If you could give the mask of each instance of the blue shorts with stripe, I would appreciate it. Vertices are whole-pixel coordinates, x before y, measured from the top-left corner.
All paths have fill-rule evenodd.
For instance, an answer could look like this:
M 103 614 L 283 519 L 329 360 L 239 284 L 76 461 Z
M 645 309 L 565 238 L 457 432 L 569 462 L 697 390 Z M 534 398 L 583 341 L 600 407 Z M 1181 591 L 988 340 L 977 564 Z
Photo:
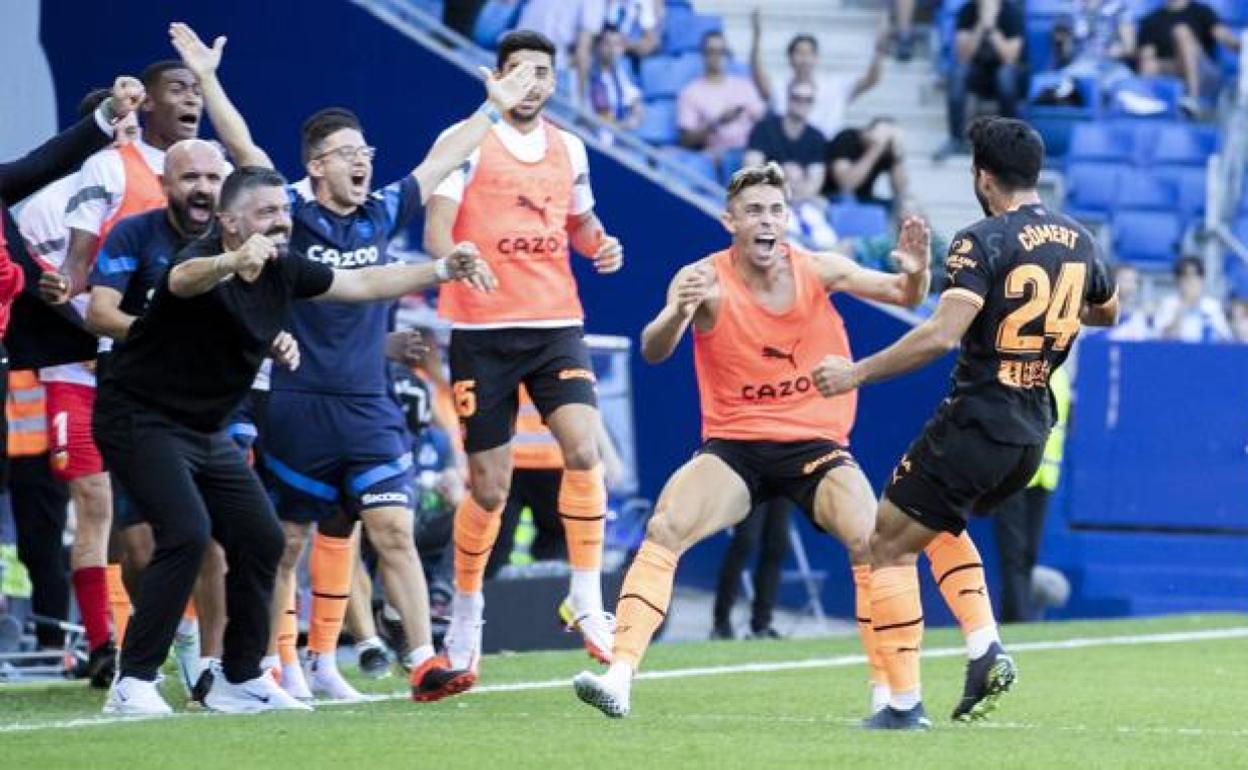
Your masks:
M 389 396 L 343 396 L 290 391 L 272 391 L 260 428 L 262 459 L 271 482 L 279 519 L 294 522 L 316 522 L 341 510 L 354 517 L 370 508 L 398 506 L 410 509 L 414 502 L 411 441 L 400 406 Z

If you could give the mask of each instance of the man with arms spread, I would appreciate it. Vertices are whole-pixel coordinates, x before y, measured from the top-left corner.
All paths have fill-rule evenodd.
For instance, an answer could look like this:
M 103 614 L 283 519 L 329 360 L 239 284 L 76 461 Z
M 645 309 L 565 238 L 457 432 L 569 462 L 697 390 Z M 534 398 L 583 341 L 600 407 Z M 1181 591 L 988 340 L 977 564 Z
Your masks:
M 1045 209 L 1035 189 L 1045 150 L 1039 135 L 1022 121 L 1004 118 L 978 119 L 969 130 L 975 191 L 987 217 L 954 237 L 947 262 L 949 281 L 935 314 L 889 348 L 855 363 L 833 354 L 813 371 L 821 394 L 839 398 L 859 387 L 922 367 L 961 345 L 950 394 L 900 461 L 881 500 L 871 547 L 871 615 L 891 690 L 890 704 L 865 722 L 870 729 L 924 729 L 930 726 L 921 699 L 918 662 L 924 623 L 915 566 L 918 553 L 944 533 L 961 534 L 972 511 L 987 510 L 1025 486 L 1036 472 L 1055 413 L 1048 379 L 1063 362 L 1082 325 L 1107 326 L 1115 324 L 1119 309 L 1115 287 L 1093 237 L 1073 220 Z M 996 695 L 1011 685 L 1015 674 L 1012 662 L 995 641 L 984 655 L 968 664 L 967 697 L 982 696 L 968 714 L 971 718 L 995 706 Z M 968 692 L 974 680 L 979 691 Z
M 467 163 L 434 191 L 426 221 L 425 250 L 437 258 L 450 254 L 458 240 L 475 243 L 499 280 L 499 291 L 487 296 L 450 285 L 440 290 L 439 313 L 453 323 L 449 354 L 456 406 L 464 429 L 472 488 L 455 511 L 455 595 L 445 645 L 454 667 L 476 669 L 480 653 L 484 605 L 482 594 L 483 576 L 499 529 L 513 470 L 511 441 L 518 408 L 518 389 L 522 383 L 559 444 L 564 462 L 558 505 L 567 540 L 571 578 L 570 594 L 559 609 L 563 621 L 581 632 L 589 654 L 604 660 L 611 648 L 611 621 L 602 608 L 600 577 L 606 510 L 606 492 L 596 433 L 599 422 L 593 376 L 583 333 L 583 314 L 570 265 L 570 247 L 592 258 L 599 273 L 613 273 L 622 266 L 623 250 L 595 215 L 586 151 L 582 141 L 542 119 L 542 110 L 555 89 L 555 47 L 544 35 L 520 29 L 503 37 L 496 57 L 499 76 L 525 66 L 535 67 L 535 84 L 520 104 L 505 112 Z

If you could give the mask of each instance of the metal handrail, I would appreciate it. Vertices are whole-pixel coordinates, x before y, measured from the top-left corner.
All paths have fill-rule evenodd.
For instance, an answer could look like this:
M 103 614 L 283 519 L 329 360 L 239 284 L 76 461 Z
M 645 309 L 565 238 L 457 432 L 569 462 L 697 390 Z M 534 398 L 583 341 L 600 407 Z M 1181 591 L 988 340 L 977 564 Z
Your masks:
M 574 132 L 586 143 L 712 216 L 718 216 L 726 193 L 724 187 L 671 160 L 645 141 L 608 123 L 562 94 L 556 93 L 547 105 L 546 113 L 557 125 Z M 349 0 L 409 38 L 440 54 L 471 77 L 480 78 L 479 66 L 492 66 L 493 58 L 490 53 L 456 31 L 447 27 L 411 0 Z

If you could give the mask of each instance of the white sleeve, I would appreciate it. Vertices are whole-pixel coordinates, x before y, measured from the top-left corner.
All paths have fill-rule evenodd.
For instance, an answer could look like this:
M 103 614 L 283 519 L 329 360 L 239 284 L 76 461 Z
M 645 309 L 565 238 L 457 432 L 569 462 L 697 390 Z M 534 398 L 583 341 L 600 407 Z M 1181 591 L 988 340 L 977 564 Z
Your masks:
M 95 154 L 85 162 L 79 174 L 79 185 L 67 204 L 65 226 L 98 235 L 104 223 L 116 210 L 124 193 L 124 171 L 119 157 L 114 150 Z
M 1233 335 L 1229 325 L 1225 311 L 1222 305 L 1218 300 L 1211 298 L 1206 298 L 1207 302 L 1206 312 L 1209 318 L 1210 325 L 1213 330 L 1213 334 L 1215 341 L 1228 341 L 1232 339 Z
M 1179 305 L 1177 297 L 1167 296 L 1161 301 L 1153 319 L 1153 324 L 1156 330 L 1160 332 L 1164 330 L 1173 323 L 1178 311 Z
M 474 149 L 467 159 L 457 168 L 446 176 L 434 189 L 433 195 L 442 196 L 458 202 L 462 202 L 465 189 L 472 177 L 479 161 L 480 153 L 479 149 Z M 443 131 L 435 141 L 435 145 L 461 124 L 457 123 Z
M 640 8 L 638 22 L 641 29 L 647 32 L 655 28 L 657 24 L 657 16 L 655 6 L 655 0 L 643 0 L 640 4 Z
M 588 156 L 586 148 L 582 140 L 568 132 L 560 130 L 560 135 L 563 139 L 568 152 L 573 175 L 573 183 L 572 198 L 569 211 L 571 216 L 579 216 L 593 209 L 595 202 L 590 181 Z

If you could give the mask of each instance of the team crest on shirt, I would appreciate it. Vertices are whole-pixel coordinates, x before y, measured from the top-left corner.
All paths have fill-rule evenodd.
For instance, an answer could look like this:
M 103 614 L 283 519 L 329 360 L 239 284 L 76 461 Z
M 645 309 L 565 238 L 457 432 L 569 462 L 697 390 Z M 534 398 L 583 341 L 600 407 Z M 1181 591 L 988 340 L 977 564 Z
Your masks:
M 965 255 L 970 253 L 973 249 L 973 241 L 969 238 L 963 238 L 956 241 L 951 249 L 951 253 L 955 255 Z

